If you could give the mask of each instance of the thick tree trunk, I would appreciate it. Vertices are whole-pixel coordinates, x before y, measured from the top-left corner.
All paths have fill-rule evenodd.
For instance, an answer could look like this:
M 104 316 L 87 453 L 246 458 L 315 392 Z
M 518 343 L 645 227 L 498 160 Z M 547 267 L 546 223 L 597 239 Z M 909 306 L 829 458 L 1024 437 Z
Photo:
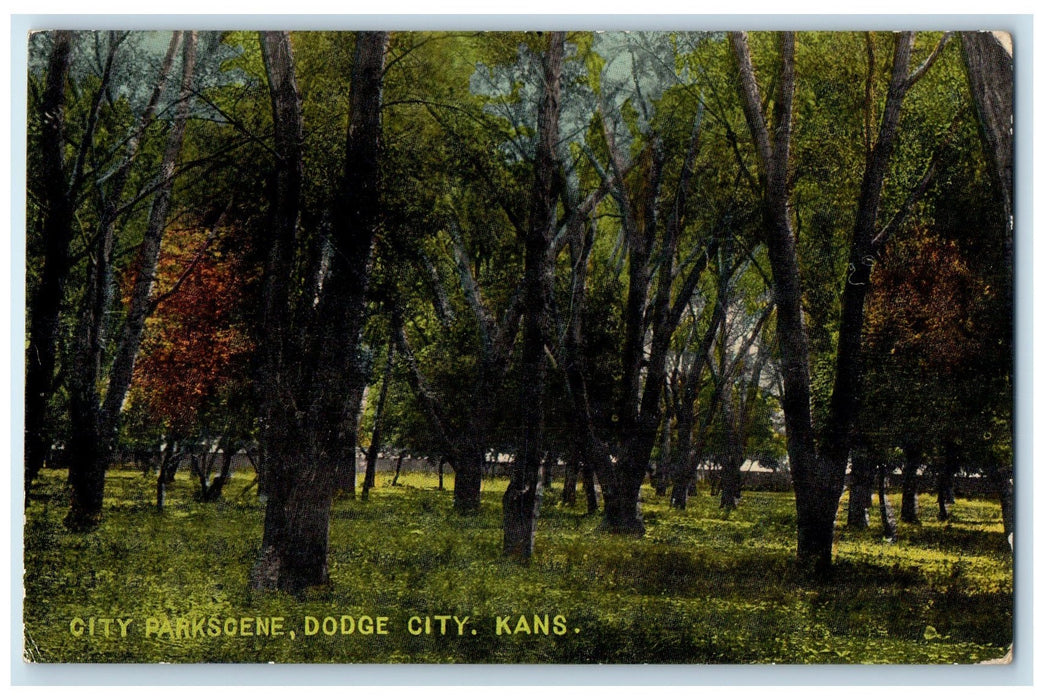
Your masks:
M 309 587 L 328 583 L 327 563 L 329 524 L 334 483 L 333 472 L 320 460 L 310 457 L 294 444 L 289 454 L 281 455 L 279 467 L 280 475 L 270 492 L 266 511 L 261 549 L 250 576 L 251 587 L 256 590 L 278 590 L 296 594 Z
M 635 535 L 644 535 L 645 528 L 640 509 L 640 491 L 645 475 L 645 466 L 630 460 L 624 455 L 607 477 L 602 480 L 603 500 L 604 504 L 603 523 L 604 530 L 614 534 Z
M 71 64 L 72 37 L 69 31 L 54 32 L 54 45 L 49 59 L 45 87 L 39 106 L 43 198 L 46 206 L 42 232 L 44 251 L 43 272 L 38 286 L 31 292 L 28 305 L 29 327 L 26 360 L 26 393 L 24 435 L 25 445 L 25 494 L 45 462 L 52 440 L 49 422 L 49 403 L 52 396 L 57 353 L 60 309 L 71 264 L 69 249 L 73 234 L 74 197 L 68 192 L 69 182 L 65 160 L 65 92 Z
M 742 458 L 730 450 L 722 464 L 721 489 L 719 507 L 727 512 L 737 508 L 741 497 L 742 477 L 741 470 Z
M 1004 207 L 1005 222 L 1004 253 L 1006 274 L 1012 274 L 1014 269 L 1013 250 L 1014 218 L 1013 199 L 1014 75 L 1011 36 L 1001 32 L 961 32 L 961 41 L 967 73 L 986 150 L 991 155 L 993 177 L 999 189 Z M 1003 469 L 996 472 L 1003 476 L 996 477 L 997 491 L 1000 500 L 1006 535 L 1012 543 L 1014 520 L 1014 470 Z M 1009 295 L 1014 286 L 1008 285 Z
M 543 61 L 543 93 L 538 112 L 538 137 L 529 222 L 525 245 L 524 293 L 525 297 L 521 365 L 522 375 L 526 378 L 521 395 L 522 426 L 520 448 L 516 458 L 511 479 L 503 498 L 504 553 L 508 558 L 527 564 L 533 552 L 537 519 L 542 495 L 540 474 L 543 449 L 543 424 L 546 363 L 545 350 L 550 300 L 553 289 L 553 268 L 547 254 L 555 230 L 557 198 L 555 190 L 556 163 L 555 150 L 558 139 L 560 85 L 565 39 L 565 32 L 552 32 Z
M 844 468 L 841 464 L 840 480 L 832 466 L 821 461 L 817 453 L 811 417 L 809 347 L 801 310 L 802 291 L 789 203 L 789 158 L 792 108 L 794 93 L 794 34 L 780 34 L 781 55 L 775 125 L 770 135 L 745 33 L 733 33 L 731 37 L 739 71 L 741 103 L 757 150 L 763 188 L 763 211 L 768 253 L 772 272 L 784 390 L 782 404 L 785 421 L 788 451 L 796 501 L 798 538 L 797 559 L 803 565 L 820 571 L 831 564 L 834 520 L 843 485 Z
M 74 532 L 86 532 L 95 529 L 100 524 L 104 495 L 105 475 L 111 453 L 111 445 L 102 442 L 99 438 L 103 433 L 100 424 L 101 418 L 97 403 L 93 405 L 81 406 L 72 413 L 76 417 L 72 423 L 67 449 L 70 454 L 68 481 L 71 491 L 70 508 L 64 521 L 67 528 Z
M 686 466 L 684 472 L 677 474 L 673 482 L 670 497 L 670 504 L 673 509 L 684 510 L 687 508 L 687 501 L 694 487 L 695 483 L 694 473 L 695 469 Z
M 453 464 L 454 470 L 454 507 L 457 513 L 464 515 L 473 515 L 479 512 L 481 504 L 481 486 L 485 456 L 482 448 L 472 447 L 461 451 L 457 461 Z

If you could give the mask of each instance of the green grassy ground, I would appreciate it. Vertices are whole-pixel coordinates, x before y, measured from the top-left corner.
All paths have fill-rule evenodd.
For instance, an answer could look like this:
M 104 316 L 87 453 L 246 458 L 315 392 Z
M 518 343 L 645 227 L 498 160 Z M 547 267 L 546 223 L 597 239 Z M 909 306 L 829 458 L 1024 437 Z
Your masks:
M 643 493 L 648 534 L 640 540 L 600 533 L 597 519 L 555 503 L 556 488 L 541 514 L 535 560 L 526 568 L 500 558 L 500 481 L 484 484 L 483 514 L 468 519 L 453 514 L 451 492 L 436 490 L 434 477 L 408 473 L 392 488 L 382 474 L 368 501 L 344 499 L 335 503 L 330 556 L 331 585 L 301 598 L 251 592 L 245 583 L 261 537 L 263 510 L 244 475 L 233 480 L 220 504 L 197 503 L 190 480 L 180 474 L 162 516 L 153 509 L 154 481 L 129 470 L 110 473 L 105 518 L 100 530 L 85 536 L 66 533 L 61 524 L 67 501 L 60 473 L 47 473 L 27 513 L 25 533 L 26 657 L 39 662 L 295 662 L 944 663 L 968 663 L 1002 656 L 1012 638 L 1012 563 L 996 502 L 958 500 L 951 522 L 902 527 L 898 545 L 883 543 L 875 530 L 860 535 L 839 530 L 836 576 L 819 586 L 802 580 L 792 565 L 795 529 L 792 494 L 745 493 L 740 509 L 727 518 L 705 492 L 691 500 L 689 510 L 676 513 L 650 491 Z

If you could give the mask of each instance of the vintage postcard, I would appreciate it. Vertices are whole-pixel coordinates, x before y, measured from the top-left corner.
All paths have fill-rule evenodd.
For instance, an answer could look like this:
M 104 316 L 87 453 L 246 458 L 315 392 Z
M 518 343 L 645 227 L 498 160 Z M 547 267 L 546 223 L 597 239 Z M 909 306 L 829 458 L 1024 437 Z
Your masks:
M 1014 59 L 1019 43 L 1004 31 L 52 31 L 33 32 L 27 41 L 23 653 L 24 663 L 637 664 L 1005 664 L 1014 653 L 1014 142 Z

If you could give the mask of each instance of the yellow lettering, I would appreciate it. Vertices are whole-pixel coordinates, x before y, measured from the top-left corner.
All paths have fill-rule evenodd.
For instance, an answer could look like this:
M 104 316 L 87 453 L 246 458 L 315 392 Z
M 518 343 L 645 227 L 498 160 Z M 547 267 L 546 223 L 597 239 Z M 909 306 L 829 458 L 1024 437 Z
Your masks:
M 314 635 L 318 632 L 319 626 L 319 622 L 317 618 L 310 616 L 305 616 L 305 635 L 310 636 Z
M 73 618 L 70 622 L 70 633 L 74 636 L 78 637 L 83 635 L 85 628 L 85 624 L 82 619 L 77 617 L 78 618 Z
M 178 638 L 187 637 L 189 636 L 190 628 L 190 621 L 186 618 L 177 618 L 175 624 L 174 636 Z
M 510 616 L 496 616 L 496 633 L 498 636 L 502 634 L 511 634 L 511 630 L 509 626 Z

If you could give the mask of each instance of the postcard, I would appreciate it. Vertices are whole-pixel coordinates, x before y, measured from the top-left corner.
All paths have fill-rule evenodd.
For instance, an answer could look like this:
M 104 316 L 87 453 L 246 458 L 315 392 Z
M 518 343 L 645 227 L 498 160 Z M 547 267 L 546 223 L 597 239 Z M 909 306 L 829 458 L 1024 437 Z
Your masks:
M 23 662 L 32 665 L 139 663 L 364 664 L 966 665 L 1010 663 L 1015 626 L 1014 255 L 1015 58 L 1019 45 L 1006 31 L 196 31 L 43 30 L 29 36 L 26 99 L 24 531 Z

